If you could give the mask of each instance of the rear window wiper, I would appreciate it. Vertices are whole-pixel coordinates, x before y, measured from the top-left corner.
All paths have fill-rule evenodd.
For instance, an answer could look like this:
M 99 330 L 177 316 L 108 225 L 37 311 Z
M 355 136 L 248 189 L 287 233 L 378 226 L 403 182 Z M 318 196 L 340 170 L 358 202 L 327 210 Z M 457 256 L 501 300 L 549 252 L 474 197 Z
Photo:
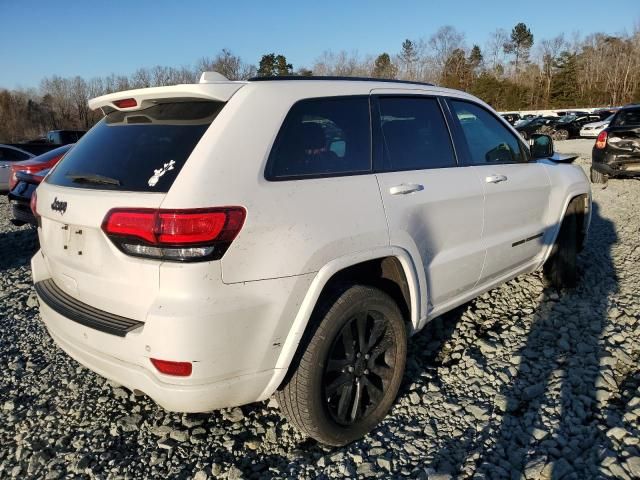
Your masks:
M 71 179 L 73 182 L 82 183 L 87 183 L 94 184 L 109 185 L 120 186 L 121 184 L 120 180 L 114 178 L 103 176 L 98 174 L 86 173 L 69 173 L 64 176 Z

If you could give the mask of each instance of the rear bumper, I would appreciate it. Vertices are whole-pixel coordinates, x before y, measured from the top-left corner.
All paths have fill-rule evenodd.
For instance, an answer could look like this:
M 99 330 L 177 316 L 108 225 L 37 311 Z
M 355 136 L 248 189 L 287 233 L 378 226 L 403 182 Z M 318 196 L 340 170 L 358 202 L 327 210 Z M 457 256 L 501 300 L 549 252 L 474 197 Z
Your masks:
M 37 227 L 37 222 L 30 209 L 29 204 L 12 200 L 11 202 L 12 212 L 12 222 L 20 224 L 30 224 Z
M 276 365 L 299 304 L 298 293 L 306 290 L 314 275 L 303 276 L 260 281 L 234 285 L 219 285 L 206 296 L 191 293 L 197 287 L 188 285 L 185 279 L 176 276 L 175 281 L 184 285 L 181 291 L 168 293 L 161 290 L 154 306 L 139 325 L 121 335 L 107 332 L 73 317 L 78 309 L 93 309 L 88 305 L 75 305 L 72 313 L 65 312 L 39 291 L 41 317 L 52 338 L 68 354 L 89 369 L 130 389 L 142 391 L 167 410 L 185 412 L 200 412 L 264 400 L 273 392 L 269 390 L 273 378 L 283 374 Z M 151 358 L 173 361 L 190 361 L 194 370 L 189 377 L 168 376 L 157 371 L 151 362 Z M 32 260 L 33 280 L 40 285 L 51 280 L 43 254 L 39 250 Z M 182 273 L 181 265 L 176 270 Z
M 597 171 L 605 174 L 610 177 L 626 177 L 635 178 L 640 177 L 640 158 L 634 161 L 614 163 L 608 163 L 592 162 L 592 168 Z

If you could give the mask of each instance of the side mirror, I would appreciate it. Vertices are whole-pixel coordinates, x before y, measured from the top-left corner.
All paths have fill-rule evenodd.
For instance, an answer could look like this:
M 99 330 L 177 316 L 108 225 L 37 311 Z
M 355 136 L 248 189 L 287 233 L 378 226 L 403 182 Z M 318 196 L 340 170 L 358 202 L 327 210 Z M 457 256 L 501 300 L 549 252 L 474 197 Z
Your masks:
M 530 137 L 529 142 L 532 159 L 536 159 L 547 158 L 553 156 L 554 152 L 553 140 L 549 135 L 543 134 L 532 134 Z

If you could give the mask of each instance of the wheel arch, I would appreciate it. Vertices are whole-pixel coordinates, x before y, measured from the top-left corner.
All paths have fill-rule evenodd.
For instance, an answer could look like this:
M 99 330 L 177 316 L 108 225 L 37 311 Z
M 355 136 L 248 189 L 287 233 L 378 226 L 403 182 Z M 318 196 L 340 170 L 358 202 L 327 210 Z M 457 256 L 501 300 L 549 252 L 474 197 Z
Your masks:
M 591 206 L 591 194 L 582 190 L 571 190 L 565 197 L 562 209 L 559 216 L 556 221 L 552 226 L 552 234 L 549 242 L 546 248 L 541 265 L 545 263 L 551 254 L 552 248 L 556 241 L 559 233 L 562 222 L 566 214 L 570 204 L 574 201 L 578 201 L 583 202 L 583 207 L 578 212 L 578 226 L 579 236 L 577 240 L 578 244 L 578 251 L 581 251 L 586 240 L 588 229 L 590 224 L 592 207 Z
M 413 259 L 406 250 L 396 247 L 386 247 L 335 259 L 318 271 L 301 303 L 283 346 L 276 365 L 275 373 L 260 398 L 267 398 L 280 386 L 287 374 L 309 324 L 311 317 L 318 302 L 331 286 L 338 282 L 350 281 L 378 287 L 383 289 L 397 301 L 408 325 L 410 332 L 418 330 L 421 324 L 421 300 L 425 292 L 420 284 Z M 372 276 L 366 281 L 367 275 L 371 274 L 377 265 L 381 274 Z M 393 286 L 397 286 L 395 292 Z

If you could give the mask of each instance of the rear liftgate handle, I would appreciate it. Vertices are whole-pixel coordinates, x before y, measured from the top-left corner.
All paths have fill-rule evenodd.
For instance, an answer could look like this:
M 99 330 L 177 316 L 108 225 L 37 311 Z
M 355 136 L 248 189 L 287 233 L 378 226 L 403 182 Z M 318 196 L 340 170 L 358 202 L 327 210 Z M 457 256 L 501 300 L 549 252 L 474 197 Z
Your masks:
M 424 190 L 424 186 L 420 184 L 404 184 L 404 183 L 396 186 L 390 187 L 389 192 L 392 195 L 403 195 L 412 193 Z
M 507 181 L 507 177 L 504 175 L 490 175 L 485 178 L 485 182 L 488 183 L 499 183 L 505 181 Z

